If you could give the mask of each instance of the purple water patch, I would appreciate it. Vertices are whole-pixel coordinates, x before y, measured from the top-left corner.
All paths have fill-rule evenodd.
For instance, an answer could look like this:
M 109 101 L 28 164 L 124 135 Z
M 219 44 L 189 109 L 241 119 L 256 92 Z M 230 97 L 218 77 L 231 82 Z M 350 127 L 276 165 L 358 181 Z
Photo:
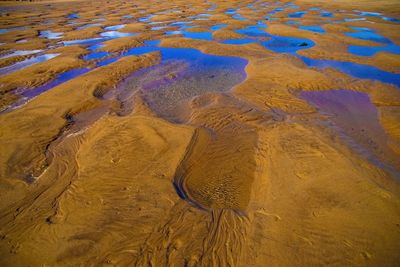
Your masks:
M 393 156 L 393 152 L 386 146 L 388 137 L 380 124 L 377 108 L 373 104 L 367 94 L 348 90 L 330 90 L 324 91 L 301 92 L 300 96 L 316 107 L 318 111 L 329 118 L 328 126 L 337 132 L 343 141 L 354 150 L 375 164 L 392 172 L 397 172 L 388 162 L 384 162 L 388 156 Z
M 0 113 L 4 112 L 8 112 L 20 107 L 35 97 L 65 82 L 83 74 L 91 70 L 88 68 L 79 68 L 81 69 L 76 69 L 65 72 L 57 75 L 55 79 L 50 82 L 38 87 L 31 89 L 18 89 L 13 92 L 22 97 L 6 108 L 0 111 Z

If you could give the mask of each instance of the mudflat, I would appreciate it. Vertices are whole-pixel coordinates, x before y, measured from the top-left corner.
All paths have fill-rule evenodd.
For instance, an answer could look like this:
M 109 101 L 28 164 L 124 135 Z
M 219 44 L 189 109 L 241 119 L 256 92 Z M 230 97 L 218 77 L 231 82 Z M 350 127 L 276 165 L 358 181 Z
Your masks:
M 400 6 L 396 0 L 374 1 L 312 1 L 308 0 L 280 1 L 196 1 L 190 0 L 156 1 L 77 1 L 0 1 L 0 266 L 398 266 L 400 259 Z

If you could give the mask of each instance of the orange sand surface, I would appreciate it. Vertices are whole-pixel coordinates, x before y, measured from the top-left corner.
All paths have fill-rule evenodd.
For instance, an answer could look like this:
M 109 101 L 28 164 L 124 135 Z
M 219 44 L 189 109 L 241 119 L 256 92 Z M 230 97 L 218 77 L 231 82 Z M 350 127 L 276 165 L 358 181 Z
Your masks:
M 368 27 L 400 46 L 400 23 L 376 18 L 324 25 L 318 12 L 310 11 L 302 18 L 289 19 L 287 14 L 316 7 L 334 14 L 332 19 L 342 20 L 358 10 L 381 13 L 387 17 L 400 19 L 400 4 L 397 0 L 331 1 L 293 0 L 300 9 L 291 6 L 267 20 L 264 15 L 291 2 L 212 0 L 206 2 L 190 0 L 155 1 L 77 1 L 0 2 L 0 29 L 26 27 L 0 34 L 0 70 L 29 59 L 30 55 L 7 56 L 14 51 L 38 50 L 56 57 L 0 76 L 0 266 L 400 266 L 400 87 L 377 80 L 356 78 L 337 69 L 309 67 L 298 56 L 304 56 L 312 59 L 343 61 L 375 67 L 392 74 L 400 74 L 400 55 L 383 51 L 367 57 L 351 54 L 347 50 L 348 45 L 379 46 L 378 42 L 353 38 L 343 33 L 355 31 L 350 27 Z M 139 71 L 162 66 L 162 52 L 152 51 L 139 55 L 120 56 L 129 49 L 143 47 L 148 40 L 159 40 L 161 48 L 192 48 L 208 55 L 238 57 L 246 61 L 245 78 L 228 91 L 219 91 L 209 87 L 223 85 L 227 70 L 222 70 L 214 83 L 204 88 L 201 78 L 192 77 L 201 88 L 195 95 L 181 96 L 179 87 L 173 88 L 167 107 L 156 108 L 156 97 L 139 83 L 140 79 L 174 80 L 186 63 L 171 63 L 149 78 Z M 244 44 L 227 44 L 220 41 L 247 38 L 244 34 L 234 31 L 259 23 L 267 25 L 262 31 L 282 37 L 307 38 L 316 44 L 295 54 L 275 52 L 256 42 Z M 91 38 L 101 38 L 104 28 L 125 23 L 118 33 L 133 34 L 105 41 L 98 50 L 118 59 L 107 65 L 98 66 L 99 60 L 84 60 L 90 52 L 84 44 L 64 46 L 62 42 Z M 59 84 L 11 109 L 12 104 L 25 100 L 23 93 L 47 84 L 63 73 L 79 68 L 89 68 L 84 74 Z M 166 35 L 179 29 L 172 22 L 189 22 L 198 27 L 187 29 L 189 33 L 210 33 L 214 40 L 193 39 L 181 34 Z M 288 20 L 304 21 L 303 25 L 320 25 L 326 32 L 322 34 L 301 29 Z M 234 19 L 225 11 L 230 8 L 238 8 L 243 20 Z M 39 33 L 49 31 L 63 33 L 58 39 L 44 38 Z M 354 100 L 336 98 L 334 92 L 338 90 Z M 213 13 L 206 19 L 192 19 L 200 14 Z M 159 110 L 173 110 L 170 117 L 161 115 Z M 72 13 L 80 13 L 72 22 L 65 16 Z M 329 106 L 322 100 L 322 94 L 335 103 Z M 212 32 L 209 27 L 221 24 L 228 25 Z M 76 29 L 88 23 L 96 23 L 92 27 Z M 137 19 L 156 14 L 147 20 Z

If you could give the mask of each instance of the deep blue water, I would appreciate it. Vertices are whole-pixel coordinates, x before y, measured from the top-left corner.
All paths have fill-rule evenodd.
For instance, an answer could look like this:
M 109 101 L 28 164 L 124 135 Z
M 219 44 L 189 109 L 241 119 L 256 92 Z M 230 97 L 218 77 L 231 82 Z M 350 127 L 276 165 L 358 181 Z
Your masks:
M 345 62 L 330 60 L 320 60 L 308 58 L 303 56 L 299 56 L 307 66 L 321 68 L 326 68 L 330 67 L 335 68 L 345 73 L 357 78 L 377 80 L 386 83 L 393 84 L 400 87 L 400 74 L 396 74 L 384 71 L 375 67 L 367 65 L 353 63 L 349 62 Z
M 323 27 L 317 26 L 299 26 L 299 30 L 300 29 L 306 30 L 319 33 L 324 33 L 326 32 L 325 29 L 321 28 Z

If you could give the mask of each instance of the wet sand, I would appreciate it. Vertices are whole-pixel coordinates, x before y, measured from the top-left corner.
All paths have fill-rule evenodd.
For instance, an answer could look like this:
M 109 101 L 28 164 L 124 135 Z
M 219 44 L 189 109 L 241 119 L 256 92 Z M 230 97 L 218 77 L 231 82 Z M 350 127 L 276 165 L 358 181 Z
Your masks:
M 400 5 L 395 1 L 315 1 L 301 0 L 290 2 L 250 1 L 134 1 L 79 1 L 0 2 L 0 266 L 397 266 L 400 261 L 400 38 Z

